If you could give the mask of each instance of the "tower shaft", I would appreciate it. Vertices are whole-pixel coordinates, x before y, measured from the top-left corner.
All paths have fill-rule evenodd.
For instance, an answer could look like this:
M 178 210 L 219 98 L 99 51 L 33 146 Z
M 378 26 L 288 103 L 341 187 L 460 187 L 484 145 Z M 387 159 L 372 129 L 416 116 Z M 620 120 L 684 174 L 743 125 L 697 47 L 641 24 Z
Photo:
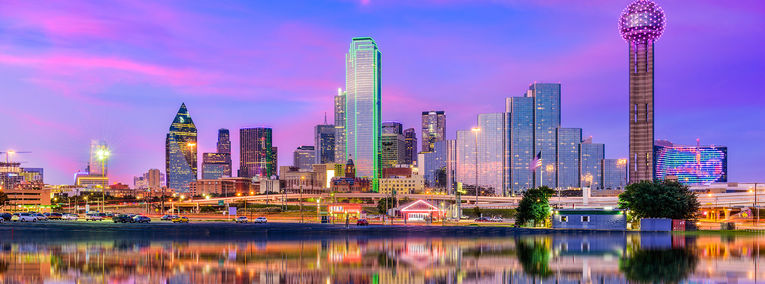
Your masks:
M 654 45 L 652 40 L 640 41 L 630 41 L 629 52 L 629 76 L 630 80 L 629 87 L 629 182 L 633 183 L 653 179 L 653 157 L 654 129 Z

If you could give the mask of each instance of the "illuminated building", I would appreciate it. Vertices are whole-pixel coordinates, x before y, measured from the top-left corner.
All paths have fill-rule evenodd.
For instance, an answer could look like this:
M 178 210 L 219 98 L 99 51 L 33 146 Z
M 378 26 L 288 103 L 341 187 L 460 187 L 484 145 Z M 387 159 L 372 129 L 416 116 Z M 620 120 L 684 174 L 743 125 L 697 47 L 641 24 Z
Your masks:
M 345 165 L 344 170 L 344 175 L 337 175 L 331 179 L 330 186 L 330 190 L 333 192 L 341 192 L 345 193 L 352 192 L 358 193 L 363 192 L 371 192 L 371 180 L 365 177 L 357 177 L 354 162 L 352 159 L 348 159 Z
M 186 192 L 189 188 L 189 184 L 197 179 L 197 130 L 185 104 L 182 104 L 173 121 L 166 136 L 166 161 L 167 187 L 182 192 Z
M 325 120 L 325 124 L 321 125 L 316 125 L 314 133 L 315 148 L 315 160 L 312 164 L 318 164 L 331 163 L 335 161 L 335 126 L 333 125 L 326 124 L 326 117 Z
M 334 108 L 335 146 L 334 150 L 335 152 L 335 157 L 334 159 L 335 163 L 341 164 L 347 159 L 346 150 L 345 130 L 346 122 L 346 93 L 342 91 L 342 89 L 338 87 L 338 94 L 334 98 Z
M 202 174 L 202 179 L 217 179 L 223 177 L 228 177 L 231 172 L 231 160 L 230 153 L 203 153 Z
M 665 15 L 662 8 L 650 0 L 635 0 L 623 12 L 619 20 L 619 30 L 623 38 L 627 41 L 629 50 L 628 60 L 629 64 L 629 164 L 629 181 L 632 183 L 654 179 L 653 170 L 654 115 L 654 43 L 662 36 L 666 23 Z
M 557 165 L 556 169 L 557 183 L 560 188 L 580 188 L 580 176 L 579 169 L 580 165 L 579 154 L 579 146 L 582 140 L 582 128 L 557 128 Z
M 228 129 L 222 128 L 218 130 L 217 153 L 224 154 L 228 154 L 224 155 L 226 167 L 224 169 L 222 176 L 226 176 L 231 177 L 232 175 L 232 167 L 231 148 L 230 133 Z
M 370 37 L 353 38 L 346 59 L 346 127 L 345 131 L 346 153 L 354 159 L 358 176 L 371 178 L 375 184 L 380 171 L 381 91 L 381 54 L 374 40 Z
M 421 152 L 429 152 L 433 151 L 434 144 L 435 142 L 444 141 L 446 138 L 446 119 L 444 111 L 423 111 L 421 115 L 422 123 L 421 121 L 422 133 L 421 132 L 422 142 Z
M 458 130 L 456 133 L 456 170 L 455 181 L 468 185 L 475 185 L 476 173 L 476 140 L 474 134 L 469 130 Z
M 445 189 L 448 187 L 447 178 L 448 169 L 447 168 L 448 148 L 448 141 L 439 141 L 434 143 L 434 146 L 431 152 L 422 152 L 423 159 L 422 163 L 418 163 L 418 166 L 427 186 L 431 188 L 436 188 Z
M 627 159 L 603 159 L 602 170 L 603 171 L 602 178 L 602 189 L 623 189 L 627 184 Z
M 162 186 L 165 181 L 165 175 L 158 169 L 149 169 L 148 171 L 140 176 L 134 178 L 134 189 L 140 189 L 159 190 Z
M 270 166 L 272 170 L 272 175 L 268 178 L 274 178 L 272 177 L 278 176 L 278 147 L 275 146 L 271 148 L 271 161 Z
M 534 83 L 529 86 L 526 96 L 534 98 L 533 119 L 534 117 L 534 147 L 533 156 L 541 152 L 542 165 L 537 169 L 535 178 L 536 186 L 547 186 L 551 188 L 557 187 L 557 181 L 555 172 L 546 172 L 549 167 L 555 168 L 557 143 L 556 140 L 556 129 L 561 126 L 561 85 L 557 83 Z M 541 175 L 541 185 L 539 175 Z
M 20 175 L 24 176 L 24 181 L 31 182 L 38 182 L 43 183 L 44 181 L 44 169 L 42 168 L 21 168 Z
M 325 187 L 326 183 L 322 184 L 318 177 L 322 174 L 312 170 L 310 167 L 306 170 L 291 166 L 282 166 L 280 170 L 279 180 L 280 180 L 284 190 L 289 193 L 298 193 L 302 190 L 303 193 L 321 193 Z
M 508 124 L 507 131 L 509 148 L 508 155 L 508 186 L 513 194 L 518 194 L 534 186 L 533 173 L 529 168 L 529 164 L 534 157 L 534 128 L 533 124 L 534 115 L 533 98 L 529 97 L 512 97 L 506 99 L 506 109 Z
M 418 150 L 417 149 L 417 138 L 416 133 L 414 128 L 409 128 L 404 130 L 405 148 L 405 156 L 403 162 L 405 164 L 412 165 L 415 161 L 416 163 Z
M 201 179 L 191 183 L 189 192 L 192 196 L 209 195 L 226 196 L 249 195 L 249 193 L 259 189 L 259 185 L 256 187 L 250 178 L 234 177 L 226 177 L 218 179 Z
M 307 170 L 305 171 L 311 170 L 311 165 L 315 164 L 316 156 L 315 158 L 316 152 L 314 146 L 307 146 L 299 146 L 293 153 L 293 166 L 301 170 Z
M 4 190 L 7 189 L 12 189 L 24 181 L 24 177 L 21 173 L 20 162 L 0 162 L 0 189 Z
M 602 160 L 604 159 L 605 145 L 597 143 L 592 143 L 591 139 L 587 139 L 579 145 L 580 149 L 580 154 L 579 158 L 580 162 L 580 176 L 581 186 L 585 187 L 589 186 L 594 189 L 601 189 Z
M 654 149 L 655 179 L 659 180 L 670 179 L 675 179 L 681 183 L 687 185 L 708 185 L 715 182 L 727 182 L 727 147 L 723 146 L 694 146 L 678 145 L 665 141 L 657 141 Z
M 89 174 L 94 175 L 102 175 L 106 176 L 108 172 L 107 162 L 108 160 L 109 150 L 106 142 L 98 140 L 91 140 L 90 149 L 90 153 L 88 166 L 88 170 Z
M 394 191 L 396 195 L 401 194 L 405 194 L 420 193 L 424 191 L 425 181 L 422 175 L 416 174 L 412 174 L 408 176 L 391 176 L 379 179 L 379 193 L 391 195 Z
M 405 164 L 406 154 L 406 141 L 402 131 L 402 124 L 397 122 L 384 122 L 382 125 L 382 134 L 380 140 L 381 147 L 380 150 L 380 168 L 392 167 L 401 164 Z
M 503 196 L 506 194 L 505 175 L 507 169 L 505 161 L 506 137 L 505 127 L 506 123 L 505 117 L 505 113 L 489 113 L 478 115 L 478 126 L 480 130 L 478 132 L 478 183 L 482 190 L 490 192 L 497 196 Z
M 269 177 L 276 174 L 275 165 L 275 153 L 272 143 L 272 128 L 244 128 L 240 130 L 240 162 L 239 177 Z
M 85 173 L 78 173 L 75 177 L 75 185 L 83 187 L 98 188 L 107 188 L 109 181 L 107 177 L 100 175 L 93 175 Z

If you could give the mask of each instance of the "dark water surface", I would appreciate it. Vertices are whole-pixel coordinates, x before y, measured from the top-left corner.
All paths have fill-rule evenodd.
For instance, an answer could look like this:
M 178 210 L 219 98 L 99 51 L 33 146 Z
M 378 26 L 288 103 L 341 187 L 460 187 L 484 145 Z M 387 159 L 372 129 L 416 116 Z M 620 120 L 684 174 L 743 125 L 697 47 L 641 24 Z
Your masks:
M 616 232 L 594 233 L 577 232 L 557 233 L 501 228 L 376 227 L 362 228 L 329 227 L 320 225 L 274 224 L 265 225 L 199 224 L 192 226 L 170 224 L 122 225 L 103 223 L 80 224 L 76 223 L 0 225 L 0 282 L 5 283 L 632 283 L 651 282 L 710 283 L 765 283 L 760 255 L 765 244 L 765 235 L 745 236 L 646 234 Z

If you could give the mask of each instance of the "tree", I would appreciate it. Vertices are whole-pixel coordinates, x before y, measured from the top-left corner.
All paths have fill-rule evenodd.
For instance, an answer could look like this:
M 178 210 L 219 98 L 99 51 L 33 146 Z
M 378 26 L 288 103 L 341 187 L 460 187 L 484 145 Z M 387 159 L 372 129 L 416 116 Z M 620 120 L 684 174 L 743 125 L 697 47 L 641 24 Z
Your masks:
M 632 216 L 638 219 L 643 218 L 665 218 L 690 220 L 695 219 L 697 213 L 700 205 L 695 194 L 686 186 L 674 181 L 641 181 L 627 186 L 624 192 L 619 195 L 619 207 L 630 211 Z
M 552 258 L 552 241 L 551 237 L 539 238 L 528 237 L 520 239 L 516 238 L 516 251 L 518 260 L 521 265 L 524 272 L 528 275 L 535 277 L 545 278 L 551 276 L 554 272 L 550 269 L 550 265 L 549 263 Z
M 534 221 L 535 225 L 540 222 L 542 222 L 549 216 L 550 212 L 549 198 L 554 194 L 554 191 L 548 187 L 542 186 L 543 187 L 533 188 L 528 190 L 524 193 L 517 209 L 515 224 L 520 226 L 530 221 Z
M 395 201 L 396 200 L 392 197 L 386 197 L 379 200 L 377 206 L 378 210 L 380 214 L 387 214 L 387 210 L 394 207 Z
M 646 250 L 640 249 L 620 259 L 619 264 L 619 269 L 625 276 L 628 280 L 643 283 L 677 283 L 688 277 L 695 269 L 698 262 L 698 258 L 692 250 L 685 248 L 675 248 L 671 249 L 659 250 L 654 249 Z
M 7 195 L 4 191 L 0 191 L 0 205 L 5 205 L 8 200 L 9 200 Z
M 473 207 L 473 214 L 474 214 L 476 218 L 481 217 L 481 212 L 480 208 L 476 205 L 477 206 Z

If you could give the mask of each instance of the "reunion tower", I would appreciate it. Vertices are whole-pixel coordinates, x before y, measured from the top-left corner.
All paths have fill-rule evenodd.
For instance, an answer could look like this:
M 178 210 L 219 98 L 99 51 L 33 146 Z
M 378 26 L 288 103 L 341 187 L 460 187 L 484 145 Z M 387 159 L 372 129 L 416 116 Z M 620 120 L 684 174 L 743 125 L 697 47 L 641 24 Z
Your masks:
M 635 0 L 623 12 L 619 21 L 619 30 L 623 38 L 627 41 L 629 48 L 629 160 L 628 168 L 629 183 L 633 183 L 653 179 L 654 107 L 654 44 L 660 37 L 664 30 L 666 21 L 663 9 L 655 3 L 649 0 Z

